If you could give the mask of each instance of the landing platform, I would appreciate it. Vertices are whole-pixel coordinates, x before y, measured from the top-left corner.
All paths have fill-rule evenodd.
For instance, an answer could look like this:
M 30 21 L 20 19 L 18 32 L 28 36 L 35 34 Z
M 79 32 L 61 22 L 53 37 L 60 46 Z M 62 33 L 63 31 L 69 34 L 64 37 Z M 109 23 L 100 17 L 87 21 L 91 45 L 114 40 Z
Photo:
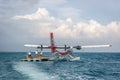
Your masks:
M 21 61 L 50 61 L 50 59 L 48 58 L 32 58 L 34 59 L 27 58 L 23 58 L 25 59 L 21 59 Z

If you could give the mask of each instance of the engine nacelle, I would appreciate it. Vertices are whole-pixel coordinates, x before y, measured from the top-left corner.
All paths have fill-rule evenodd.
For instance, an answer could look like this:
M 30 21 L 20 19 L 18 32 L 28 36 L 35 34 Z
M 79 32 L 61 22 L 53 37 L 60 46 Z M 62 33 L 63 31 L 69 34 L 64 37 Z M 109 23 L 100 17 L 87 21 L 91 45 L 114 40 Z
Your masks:
M 81 48 L 81 46 L 77 45 L 79 46 L 74 46 L 74 48 L 76 48 L 78 50 L 82 49 Z

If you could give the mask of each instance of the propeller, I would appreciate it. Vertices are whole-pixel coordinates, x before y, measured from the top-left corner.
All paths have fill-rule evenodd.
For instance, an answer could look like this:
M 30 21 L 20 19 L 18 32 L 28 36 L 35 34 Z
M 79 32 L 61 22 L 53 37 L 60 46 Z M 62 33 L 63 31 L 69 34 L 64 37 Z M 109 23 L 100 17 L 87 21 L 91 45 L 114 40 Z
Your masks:
M 67 45 L 65 43 L 64 48 L 66 52 L 67 49 Z
M 41 46 L 37 48 L 40 48 L 40 51 L 44 50 L 43 49 L 43 45 L 39 45 Z
M 43 47 L 43 46 L 42 44 L 40 48 L 39 46 L 40 50 L 40 54 L 44 54 L 42 53 Z
M 64 48 L 65 52 L 66 50 L 72 48 L 70 47 L 74 48 L 71 46 L 67 46 L 65 43 Z

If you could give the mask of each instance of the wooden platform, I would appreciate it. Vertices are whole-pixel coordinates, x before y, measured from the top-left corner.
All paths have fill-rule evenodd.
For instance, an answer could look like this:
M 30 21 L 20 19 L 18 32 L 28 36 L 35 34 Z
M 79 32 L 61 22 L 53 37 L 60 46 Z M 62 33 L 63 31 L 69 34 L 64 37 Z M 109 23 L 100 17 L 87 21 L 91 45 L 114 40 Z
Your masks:
M 44 58 L 46 57 L 42 58 L 32 58 L 34 59 L 26 58 L 20 60 L 22 61 L 50 61 L 49 58 Z

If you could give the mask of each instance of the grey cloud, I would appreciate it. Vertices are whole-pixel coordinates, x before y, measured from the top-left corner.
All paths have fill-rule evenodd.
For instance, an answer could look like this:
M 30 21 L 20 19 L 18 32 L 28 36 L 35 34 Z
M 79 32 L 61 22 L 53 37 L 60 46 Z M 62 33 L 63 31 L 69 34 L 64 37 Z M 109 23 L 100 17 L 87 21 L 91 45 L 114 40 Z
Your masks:
M 20 14 L 21 13 L 22 15 L 23 11 L 30 10 L 32 8 L 33 9 L 35 5 L 37 5 L 39 1 L 40 0 L 0 0 L 0 15 L 5 16 L 12 16 L 16 14 Z

